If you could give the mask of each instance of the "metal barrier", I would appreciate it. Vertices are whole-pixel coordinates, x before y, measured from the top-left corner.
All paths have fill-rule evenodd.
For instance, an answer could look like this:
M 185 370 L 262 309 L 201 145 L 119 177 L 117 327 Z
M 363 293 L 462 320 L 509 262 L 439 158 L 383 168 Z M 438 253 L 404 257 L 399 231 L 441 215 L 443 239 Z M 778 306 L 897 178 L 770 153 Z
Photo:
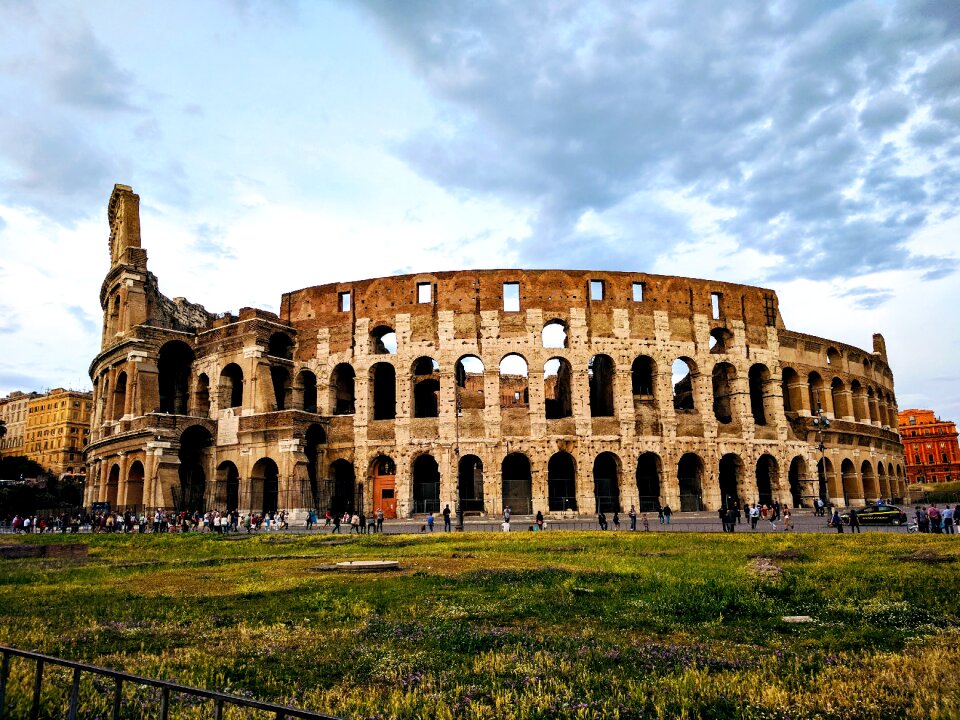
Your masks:
M 111 719 L 120 720 L 121 714 L 123 684 L 128 683 L 160 689 L 159 720 L 168 720 L 171 693 L 185 695 L 212 701 L 214 720 L 222 720 L 225 706 L 233 706 L 252 709 L 275 714 L 275 719 L 298 718 L 309 720 L 339 720 L 334 716 L 326 715 L 213 691 L 185 686 L 171 682 L 152 679 L 78 662 L 66 660 L 33 652 L 1 646 L 2 658 L 0 665 L 0 720 L 6 719 L 6 696 L 11 657 L 21 657 L 35 662 L 32 703 L 29 716 L 30 720 L 37 720 L 40 716 L 40 704 L 44 667 L 50 664 L 73 669 L 72 683 L 69 696 L 68 720 L 76 720 L 79 712 L 80 684 L 82 672 L 108 677 L 114 679 L 114 690 Z

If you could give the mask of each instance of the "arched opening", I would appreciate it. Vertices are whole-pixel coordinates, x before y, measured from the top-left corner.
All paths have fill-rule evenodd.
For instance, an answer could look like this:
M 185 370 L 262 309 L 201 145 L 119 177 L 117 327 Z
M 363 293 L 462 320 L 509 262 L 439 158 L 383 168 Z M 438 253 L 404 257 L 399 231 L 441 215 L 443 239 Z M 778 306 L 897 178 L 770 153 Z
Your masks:
M 267 354 L 274 357 L 289 360 L 293 360 L 293 349 L 294 341 L 286 333 L 278 332 L 271 335 L 268 342 Z
M 720 424 L 730 424 L 733 420 L 733 397 L 735 390 L 736 371 L 733 365 L 725 362 L 715 364 L 712 374 L 713 396 L 713 409 L 715 417 Z
M 598 354 L 592 357 L 588 364 L 588 373 L 590 393 L 590 409 L 592 417 L 611 417 L 615 416 L 614 403 L 614 362 L 608 355 Z
M 839 369 L 841 364 L 842 359 L 841 355 L 836 348 L 831 347 L 827 349 L 826 358 L 826 364 L 835 370 Z
M 314 373 L 308 370 L 302 370 L 298 376 L 298 382 L 302 396 L 302 410 L 311 413 L 318 413 L 317 379 Z
M 485 366 L 477 356 L 469 355 L 459 359 L 455 367 L 455 380 L 458 390 L 458 413 L 467 410 L 481 410 L 485 407 L 484 378 Z
M 544 380 L 545 414 L 546 419 L 551 420 L 572 417 L 572 368 L 569 362 L 563 358 L 552 358 L 544 364 Z
M 112 420 L 117 421 L 121 420 L 125 413 L 125 407 L 127 388 L 127 372 L 120 372 L 117 376 L 114 391 Z
M 662 465 L 659 456 L 651 452 L 644 452 L 638 459 L 636 471 L 636 481 L 638 492 L 638 510 L 644 512 L 657 511 L 660 507 L 660 497 L 661 493 L 660 484 Z
M 373 364 L 370 371 L 371 380 L 370 384 L 372 397 L 371 402 L 373 409 L 373 420 L 393 420 L 396 416 L 396 371 L 392 364 L 384 362 Z
M 792 507 L 799 508 L 803 506 L 803 490 L 802 483 L 806 481 L 807 472 L 805 459 L 801 456 L 795 456 L 791 462 L 788 475 Z
M 782 380 L 781 384 L 784 412 L 796 412 L 802 409 L 802 401 L 798 394 L 796 389 L 799 384 L 799 376 L 794 369 L 788 367 L 782 369 Z
M 160 350 L 157 363 L 159 396 L 159 410 L 163 413 L 186 415 L 188 411 L 188 388 L 192 364 L 194 357 L 193 352 L 188 345 L 180 341 L 172 341 L 164 344 Z
M 139 460 L 132 463 L 128 472 L 125 504 L 128 509 L 135 510 L 141 507 L 143 503 L 144 477 L 145 473 L 143 464 Z
M 439 364 L 430 357 L 420 357 L 413 363 L 412 370 L 413 400 L 413 418 L 435 418 L 439 416 L 439 396 L 440 392 L 439 371 Z
M 460 502 L 460 507 L 463 512 L 483 512 L 484 508 L 483 467 L 482 461 L 478 456 L 470 454 L 462 457 L 458 464 L 458 495 Z
M 108 325 L 110 335 L 114 335 L 119 334 L 122 330 L 120 322 L 121 304 L 121 299 L 118 293 L 114 298 L 111 307 Z
M 382 325 L 374 328 L 370 333 L 372 354 L 387 354 L 392 355 L 397 353 L 397 337 L 395 331 L 391 327 Z
M 341 363 L 336 365 L 331 375 L 330 386 L 330 407 L 334 415 L 351 415 L 355 413 L 355 371 L 349 363 Z M 375 364 L 374 369 L 385 363 Z M 394 368 L 387 364 L 391 372 Z M 375 415 L 374 419 L 381 419 Z M 376 385 L 376 378 L 373 383 Z M 376 386 L 373 391 L 376 393 Z
M 238 408 L 243 406 L 243 388 L 244 382 L 242 369 L 236 363 L 230 363 L 222 369 L 220 376 L 219 388 L 220 404 L 220 408 Z
M 275 461 L 268 457 L 264 457 L 257 461 L 251 472 L 251 511 L 256 512 L 270 513 L 278 511 L 279 491 L 279 470 Z
M 576 485 L 576 467 L 572 456 L 568 452 L 560 451 L 551 456 L 548 462 L 548 510 L 556 512 L 567 510 L 577 510 Z
M 240 508 L 239 472 L 235 464 L 229 461 L 224 461 L 219 464 L 216 471 L 216 484 L 215 503 L 221 509 L 232 512 Z
M 824 412 L 828 412 L 824 399 L 824 382 L 820 375 L 814 371 L 808 374 L 808 385 L 809 401 L 812 414 L 816 416 L 818 409 Z
M 639 356 L 633 361 L 631 370 L 632 392 L 633 396 L 650 397 L 654 396 L 654 381 L 656 370 L 656 365 L 652 358 L 645 356 Z
M 772 506 L 775 498 L 774 492 L 779 486 L 779 481 L 778 466 L 775 458 L 767 454 L 763 454 L 757 462 L 756 471 L 757 503 L 763 505 Z
M 695 369 L 693 361 L 688 358 L 680 358 L 674 361 L 671 369 L 673 388 L 673 403 L 675 411 L 695 411 L 695 406 L 693 380 Z
M 853 414 L 847 404 L 847 395 L 845 386 L 842 380 L 838 377 L 834 377 L 831 382 L 831 397 L 835 418 L 842 418 L 847 417 Z
M 870 461 L 864 460 L 861 465 L 861 473 L 863 492 L 863 497 L 865 500 L 874 501 L 880 497 L 880 492 L 875 471 L 873 466 Z
M 526 408 L 529 402 L 528 379 L 528 366 L 526 361 L 521 355 L 512 353 L 504 356 L 499 365 L 501 408 Z
M 111 509 L 116 509 L 117 505 L 119 490 L 120 468 L 118 464 L 114 464 L 111 468 L 108 477 L 106 487 L 106 500 L 110 505 Z
M 729 353 L 732 342 L 732 334 L 726 328 L 718 327 L 710 330 L 709 349 L 710 354 L 722 354 Z
M 678 464 L 677 475 L 680 494 L 680 511 L 699 511 L 703 509 L 702 494 L 703 463 L 700 457 L 694 453 L 686 453 L 681 458 Z
M 197 424 L 186 429 L 181 435 L 178 456 L 180 463 L 178 471 L 179 475 L 179 493 L 175 493 L 175 506 L 178 510 L 192 512 L 205 510 L 206 481 L 209 458 L 209 449 L 213 443 L 212 434 L 205 428 Z
M 866 401 L 866 393 L 863 387 L 859 381 L 855 380 L 851 384 L 852 408 L 853 417 L 856 422 L 861 422 L 870 416 Z
M 353 513 L 359 509 L 358 487 L 357 488 L 355 469 L 353 463 L 345 459 L 337 459 L 331 464 L 330 469 L 329 497 L 326 503 L 332 514 L 341 515 L 346 512 Z
M 841 471 L 842 487 L 845 505 L 849 506 L 853 500 L 862 498 L 862 490 L 855 466 L 851 460 L 845 459 L 841 464 Z
M 877 474 L 879 494 L 879 498 L 885 498 L 883 499 L 891 498 L 893 494 L 891 491 L 886 470 L 882 463 L 878 463 Z
M 819 460 L 817 464 L 817 496 L 826 503 L 830 500 L 829 491 L 829 479 L 834 477 L 834 471 L 832 463 L 829 459 L 824 457 Z
M 397 517 L 396 500 L 396 465 L 392 458 L 384 455 L 378 455 L 372 463 L 373 495 L 374 510 L 382 510 L 384 518 L 392 519 Z
M 598 512 L 611 513 L 620 511 L 619 474 L 619 458 L 611 452 L 603 452 L 596 457 L 593 468 L 594 490 L 596 508 Z
M 530 464 L 528 459 L 523 453 L 511 453 L 504 458 L 501 469 L 503 508 L 510 507 L 513 514 L 532 514 L 532 480 Z
M 878 424 L 879 413 L 878 412 L 878 406 L 874 390 L 872 387 L 868 387 L 867 392 L 867 401 L 869 413 L 869 419 L 872 424 Z
M 729 510 L 742 496 L 745 503 L 748 499 L 743 492 L 743 463 L 740 457 L 732 452 L 722 457 L 719 464 L 719 482 L 721 507 Z
M 560 348 L 564 348 L 568 347 L 567 327 L 563 321 L 558 319 L 554 319 L 545 324 L 542 330 L 542 347 L 546 349 Z
M 412 466 L 413 488 L 414 513 L 439 512 L 440 508 L 440 474 L 437 461 L 430 455 L 424 454 L 415 459 Z
M 322 479 L 319 475 L 319 469 L 323 467 L 322 456 L 323 449 L 327 442 L 326 432 L 322 426 L 315 423 L 308 427 L 304 437 L 304 450 L 307 460 L 307 473 L 310 493 L 313 508 L 319 511 L 326 511 L 321 502 L 321 487 Z
M 764 364 L 754 364 L 750 369 L 748 374 L 751 409 L 755 425 L 764 427 L 768 422 L 768 417 L 772 417 L 772 408 L 768 408 L 769 400 L 767 390 L 770 379 L 769 369 Z
M 287 396 L 290 390 L 290 374 L 287 368 L 278 366 L 270 366 L 270 372 L 274 393 L 276 411 L 281 411 L 286 409 L 288 404 L 287 400 Z
M 210 411 L 210 384 L 209 379 L 206 373 L 202 373 L 197 376 L 195 395 L 195 404 L 197 417 L 209 417 Z

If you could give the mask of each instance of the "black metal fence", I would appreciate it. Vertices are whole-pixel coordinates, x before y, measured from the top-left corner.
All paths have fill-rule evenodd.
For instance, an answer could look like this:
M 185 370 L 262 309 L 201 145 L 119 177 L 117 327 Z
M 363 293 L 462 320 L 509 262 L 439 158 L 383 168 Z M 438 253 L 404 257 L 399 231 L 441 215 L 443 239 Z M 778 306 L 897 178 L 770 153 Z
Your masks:
M 144 688 L 153 688 L 155 697 L 150 699 L 151 707 L 144 708 L 148 716 L 169 720 L 172 702 L 179 696 L 190 698 L 192 705 L 209 701 L 212 719 L 223 720 L 225 707 L 250 709 L 270 714 L 278 720 L 297 718 L 309 720 L 338 720 L 334 716 L 326 715 L 214 691 L 190 687 L 171 682 L 152 679 L 32 652 L 1 646 L 2 658 L 0 665 L 0 720 L 10 717 L 26 717 L 37 720 L 41 717 L 64 717 L 73 720 L 86 715 L 86 710 L 81 711 L 81 687 L 84 674 L 112 679 L 113 690 L 106 717 L 119 720 L 124 709 L 124 685 L 132 686 L 141 692 Z M 28 663 L 33 663 L 32 698 L 27 702 L 11 703 L 12 707 L 8 708 L 7 698 L 13 658 L 19 658 Z M 44 673 L 50 665 L 72 670 L 72 679 L 64 708 L 49 708 L 51 692 L 43 693 L 45 678 L 50 685 L 50 675 Z M 25 716 L 20 708 L 26 704 L 30 706 Z M 122 716 L 129 716 L 129 712 L 124 712 Z M 42 697 L 46 703 L 41 707 Z

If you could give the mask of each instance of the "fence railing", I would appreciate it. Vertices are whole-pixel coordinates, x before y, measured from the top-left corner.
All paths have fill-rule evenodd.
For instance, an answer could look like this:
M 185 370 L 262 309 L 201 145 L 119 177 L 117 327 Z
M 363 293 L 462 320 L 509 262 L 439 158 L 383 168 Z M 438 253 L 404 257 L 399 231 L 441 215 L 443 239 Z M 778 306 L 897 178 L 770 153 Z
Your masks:
M 169 720 L 171 696 L 181 695 L 211 702 L 211 717 L 217 720 L 223 720 L 224 708 L 229 706 L 251 709 L 273 714 L 276 719 L 298 718 L 306 720 L 339 720 L 332 716 L 219 692 L 190 687 L 171 682 L 147 678 L 83 663 L 61 659 L 38 653 L 0 646 L 0 720 L 7 718 L 7 694 L 11 660 L 16 657 L 35 663 L 29 719 L 37 720 L 41 717 L 41 692 L 43 688 L 45 667 L 52 665 L 72 669 L 72 677 L 66 713 L 62 714 L 63 710 L 54 711 L 53 716 L 63 716 L 71 720 L 77 720 L 79 715 L 81 678 L 84 673 L 113 679 L 114 688 L 109 718 L 120 720 L 123 704 L 123 689 L 124 683 L 155 688 L 159 691 L 158 707 L 154 716 L 164 720 Z M 45 716 L 51 716 L 51 710 L 45 707 Z

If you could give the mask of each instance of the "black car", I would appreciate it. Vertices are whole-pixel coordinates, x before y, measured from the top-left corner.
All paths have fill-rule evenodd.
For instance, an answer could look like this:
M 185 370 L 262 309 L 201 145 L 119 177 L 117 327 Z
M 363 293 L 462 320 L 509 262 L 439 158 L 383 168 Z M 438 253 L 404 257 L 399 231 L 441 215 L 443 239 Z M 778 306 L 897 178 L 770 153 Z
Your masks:
M 856 511 L 859 522 L 864 525 L 875 524 L 903 525 L 907 523 L 907 514 L 898 506 L 883 504 L 885 505 L 868 505 Z M 845 524 L 849 525 L 850 521 L 849 512 L 841 514 L 841 518 Z

